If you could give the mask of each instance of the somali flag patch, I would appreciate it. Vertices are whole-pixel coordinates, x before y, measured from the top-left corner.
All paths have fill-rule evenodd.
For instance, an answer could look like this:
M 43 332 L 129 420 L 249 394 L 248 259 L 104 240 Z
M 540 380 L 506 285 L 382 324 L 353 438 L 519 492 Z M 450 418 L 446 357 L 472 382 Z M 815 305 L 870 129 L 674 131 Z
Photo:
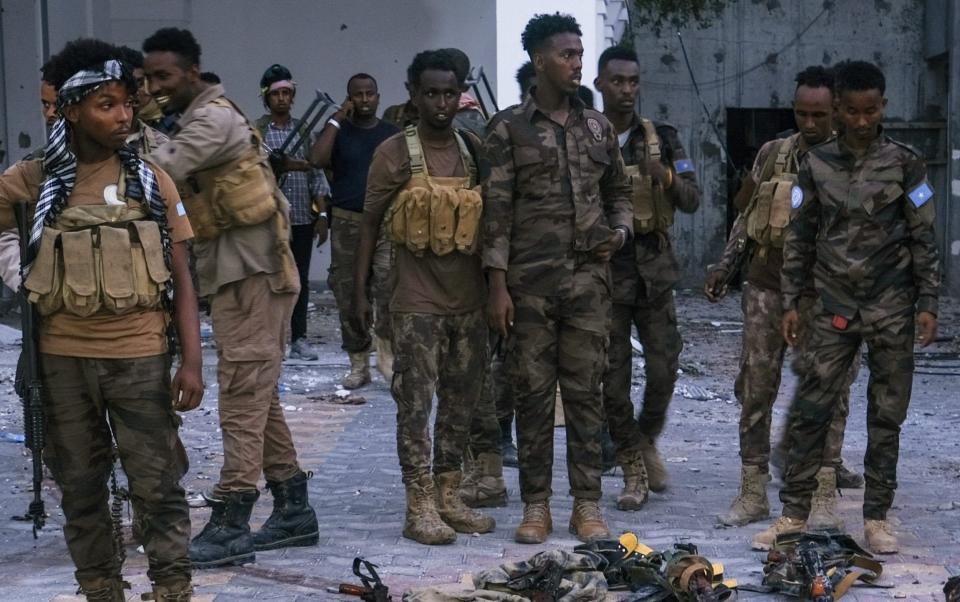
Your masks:
M 681 174 L 694 171 L 694 167 L 692 163 L 689 159 L 680 159 L 674 162 L 674 169 L 677 174 Z
M 920 208 L 934 196 L 934 192 L 925 179 L 924 181 L 908 193 L 908 197 L 915 206 L 915 207 Z

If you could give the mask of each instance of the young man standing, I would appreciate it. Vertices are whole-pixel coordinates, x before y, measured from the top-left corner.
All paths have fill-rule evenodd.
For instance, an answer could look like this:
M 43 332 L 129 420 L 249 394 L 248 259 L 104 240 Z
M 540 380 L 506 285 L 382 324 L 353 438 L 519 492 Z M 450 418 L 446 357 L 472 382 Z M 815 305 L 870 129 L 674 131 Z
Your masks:
M 483 379 L 488 368 L 487 329 L 482 310 L 486 288 L 477 251 L 482 203 L 478 188 L 478 138 L 452 129 L 461 91 L 452 57 L 444 51 L 426 51 L 415 56 L 407 75 L 420 118 L 418 125 L 388 139 L 376 150 L 370 167 L 356 262 L 354 301 L 358 326 L 365 329 L 370 323 L 370 304 L 366 296 L 366 285 L 379 229 L 384 219 L 395 248 L 395 282 L 390 303 L 395 360 L 391 391 L 397 404 L 397 444 L 407 504 L 403 536 L 425 544 L 446 544 L 455 541 L 457 533 L 484 533 L 494 530 L 495 520 L 465 506 L 459 496 L 462 460 L 473 414 L 480 400 Z M 431 466 L 430 414 L 435 391 L 438 399 Z
M 293 441 L 279 402 L 277 387 L 291 312 L 300 288 L 289 244 L 288 204 L 277 185 L 256 129 L 224 94 L 224 87 L 200 81 L 200 48 L 190 31 L 165 27 L 144 41 L 144 66 L 150 92 L 167 114 L 180 113 L 171 140 L 149 156 L 168 171 L 184 192 L 183 201 L 197 239 L 193 247 L 200 295 L 209 297 L 218 356 L 219 414 L 225 461 L 214 490 L 213 509 L 208 525 L 191 541 L 190 556 L 196 568 L 253 562 L 256 551 L 318 543 L 318 520 L 308 502 L 307 475 L 300 469 Z M 257 485 L 262 472 L 274 497 L 273 512 L 256 535 L 250 534 L 249 519 L 259 493 Z
M 624 473 L 625 487 L 616 501 L 620 510 L 637 510 L 646 502 L 648 488 L 656 492 L 665 491 L 668 474 L 654 444 L 665 426 L 668 406 L 673 394 L 682 343 L 677 327 L 673 288 L 680 278 L 680 270 L 668 235 L 676 209 L 692 214 L 699 207 L 700 195 L 693 167 L 673 126 L 643 118 L 635 112 L 640 90 L 640 71 L 635 51 L 615 45 L 600 55 L 595 85 L 604 97 L 604 114 L 613 125 L 632 185 L 634 240 L 614 254 L 611 263 L 613 282 L 613 316 L 608 353 L 608 365 L 603 378 L 603 398 L 608 427 L 616 448 L 616 458 Z M 635 420 L 631 397 L 633 352 L 629 338 L 634 325 L 644 349 L 646 382 L 642 410 Z
M 580 85 L 583 50 L 580 27 L 571 16 L 558 14 L 537 15 L 527 24 L 521 40 L 536 70 L 537 84 L 525 102 L 497 114 L 485 143 L 492 171 L 484 186 L 486 204 L 483 217 L 483 261 L 490 283 L 488 314 L 491 327 L 507 340 L 507 367 L 516 403 L 521 496 L 525 515 L 514 536 L 521 543 L 543 543 L 553 528 L 550 510 L 555 395 L 558 379 L 566 421 L 570 493 L 575 500 L 569 528 L 583 542 L 610 536 L 598 504 L 601 494 L 602 373 L 605 365 L 611 308 L 609 258 L 631 240 L 633 223 L 629 187 L 615 131 L 602 113 L 586 109 L 576 95 Z
M 783 516 L 753 540 L 754 549 L 770 549 L 778 535 L 804 531 L 823 458 L 828 429 L 851 365 L 862 343 L 867 343 L 869 371 L 867 427 L 868 439 L 865 457 L 864 532 L 867 544 L 876 554 L 896 553 L 899 544 L 886 517 L 895 497 L 900 428 L 908 409 L 912 389 L 914 336 L 922 347 L 935 341 L 939 287 L 939 262 L 933 226 L 935 210 L 923 160 L 915 150 L 884 135 L 881 125 L 886 104 L 884 74 L 872 63 L 853 61 L 835 66 L 838 117 L 844 129 L 840 136 L 810 149 L 801 159 L 799 182 L 790 195 L 794 214 L 785 240 L 782 276 L 784 316 L 782 333 L 789 345 L 798 341 L 800 295 L 812 276 L 819 296 L 809 328 L 812 365 L 801 377 L 790 435 L 790 451 L 781 496 Z
M 156 600 L 190 600 L 191 567 L 187 552 L 190 529 L 188 505 L 179 482 L 187 470 L 187 457 L 178 435 L 179 418 L 175 412 L 197 408 L 203 395 L 197 304 L 190 277 L 186 241 L 193 236 L 171 178 L 124 143 L 131 130 L 136 86 L 131 72 L 121 63 L 118 48 L 95 39 L 73 41 L 51 60 L 45 76 L 58 89 L 57 104 L 61 117 L 53 124 L 43 160 L 20 161 L 0 177 L 0 229 L 14 226 L 13 204 L 27 200 L 33 216 L 25 267 L 24 290 L 42 318 L 38 343 L 46 428 L 44 458 L 61 490 L 65 540 L 76 567 L 76 579 L 88 600 L 123 601 L 125 596 L 108 503 L 108 480 L 116 444 L 142 528 L 141 532 Z M 180 365 L 171 383 L 167 323 L 174 319 L 182 352 Z M 172 308 L 166 300 L 171 285 L 174 292 Z M 93 269 L 98 260 L 111 270 Z
M 339 311 L 343 350 L 349 354 L 351 367 L 342 384 L 347 389 L 358 388 L 370 382 L 369 355 L 371 340 L 369 329 L 358 330 L 352 319 L 355 265 L 368 173 L 375 149 L 385 140 L 398 132 L 398 128 L 376 117 L 380 97 L 376 80 L 368 74 L 358 72 L 347 81 L 347 98 L 340 110 L 325 125 L 311 151 L 311 159 L 314 164 L 331 172 L 330 218 L 331 222 L 331 261 L 328 283 L 334 294 Z M 390 354 L 389 322 L 378 316 L 376 329 L 377 337 L 378 366 L 388 363 Z M 389 245 L 382 244 L 378 248 L 377 261 L 381 277 L 385 277 L 383 262 L 389 265 Z M 380 289 L 387 286 L 380 281 L 374 284 Z

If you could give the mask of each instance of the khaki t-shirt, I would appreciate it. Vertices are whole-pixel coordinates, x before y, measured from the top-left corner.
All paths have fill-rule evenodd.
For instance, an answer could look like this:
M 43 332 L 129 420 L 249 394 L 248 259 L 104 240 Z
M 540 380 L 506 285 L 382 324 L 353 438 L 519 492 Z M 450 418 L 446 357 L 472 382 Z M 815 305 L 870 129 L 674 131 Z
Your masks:
M 166 333 L 167 316 L 160 310 L 144 310 L 122 315 L 99 313 L 89 317 L 78 317 L 61 311 L 43 319 L 41 323 L 39 349 L 42 353 L 65 356 L 97 358 L 135 358 L 162 354 L 167 350 Z M 27 199 L 32 206 L 36 202 L 43 178 L 41 161 L 23 161 L 12 166 L 0 178 L 0 230 L 15 227 L 12 204 Z M 68 206 L 104 204 L 104 189 L 109 185 L 118 183 L 122 168 L 119 157 L 115 154 L 104 161 L 94 164 L 78 163 L 75 186 L 68 200 Z M 180 198 L 172 181 L 164 171 L 154 166 L 160 193 L 167 207 L 167 217 L 171 241 L 175 243 L 190 239 L 193 235 L 188 219 L 178 209 Z
M 451 315 L 465 313 L 479 309 L 485 301 L 486 287 L 479 255 L 466 255 L 456 251 L 440 257 L 427 250 L 420 258 L 401 245 L 395 245 L 396 253 L 395 275 L 396 281 L 390 303 L 390 311 Z M 375 151 L 368 175 L 364 211 L 373 215 L 379 223 L 400 189 L 411 179 L 410 159 L 403 132 L 386 139 Z M 457 141 L 452 136 L 449 141 L 437 146 L 421 140 L 428 173 L 438 177 L 453 177 L 466 175 Z M 475 149 L 480 147 L 479 140 L 473 139 Z

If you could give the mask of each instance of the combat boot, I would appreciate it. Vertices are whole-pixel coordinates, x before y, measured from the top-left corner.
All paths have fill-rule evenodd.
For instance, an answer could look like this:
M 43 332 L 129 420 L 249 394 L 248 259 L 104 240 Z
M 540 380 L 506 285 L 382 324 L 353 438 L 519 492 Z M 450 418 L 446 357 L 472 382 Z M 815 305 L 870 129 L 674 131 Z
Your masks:
M 426 545 L 436 545 L 449 544 L 456 541 L 456 532 L 441 519 L 436 507 L 433 477 L 427 474 L 420 477 L 417 481 L 406 486 L 406 496 L 407 506 L 403 536 Z
M 536 544 L 543 543 L 552 531 L 552 519 L 548 500 L 526 503 L 524 507 L 522 520 L 515 532 L 515 542 L 529 544 Z
M 501 440 L 500 439 L 502 464 L 504 466 L 518 468 L 518 451 L 513 439 L 513 413 L 509 417 L 499 421 Z
M 391 383 L 393 375 L 393 365 L 394 359 L 392 351 L 392 344 L 390 340 L 377 336 L 375 339 L 375 343 L 377 359 L 377 368 L 387 383 Z
M 471 508 L 490 507 L 501 507 L 507 505 L 507 493 L 505 484 L 502 474 L 502 461 L 498 454 L 481 454 L 475 459 L 465 462 L 466 473 L 461 484 L 459 494 L 464 503 Z
M 177 581 L 169 583 L 153 585 L 153 600 L 157 602 L 191 602 L 193 591 L 190 581 Z
M 822 467 L 817 474 L 818 487 L 811 500 L 811 511 L 807 520 L 807 530 L 844 529 L 843 519 L 836 514 L 836 505 L 837 493 L 835 468 L 830 467 Z
M 441 519 L 454 530 L 461 533 L 486 533 L 494 530 L 496 524 L 494 519 L 468 507 L 464 504 L 459 495 L 462 476 L 461 471 L 451 471 L 435 475 L 436 506 Z
M 732 503 L 730 508 L 726 514 L 718 516 L 718 523 L 725 526 L 742 526 L 754 522 L 764 520 L 769 517 L 770 511 L 766 490 L 766 485 L 769 479 L 769 475 L 764 467 L 752 465 L 743 465 L 739 493 Z
M 667 489 L 669 482 L 669 476 L 665 465 L 656 447 L 655 441 L 651 438 L 644 437 L 641 443 L 641 450 L 647 473 L 649 490 L 660 494 Z
M 859 489 L 864 487 L 864 477 L 860 474 L 849 469 L 841 461 L 835 468 L 836 472 L 837 486 L 838 489 Z
M 610 538 L 611 534 L 603 518 L 598 502 L 594 500 L 575 499 L 569 526 L 569 532 L 585 543 L 590 543 L 597 540 Z
M 125 602 L 126 599 L 124 589 L 130 587 L 119 577 L 111 578 L 96 578 L 79 580 L 79 593 L 83 594 L 88 602 Z
M 359 388 L 371 381 L 369 366 L 369 353 L 365 352 L 349 353 L 349 357 L 351 366 L 350 371 L 344 378 L 342 384 L 343 388 L 350 390 Z
M 768 550 L 772 549 L 779 535 L 798 533 L 804 531 L 806 525 L 806 521 L 799 519 L 795 519 L 784 516 L 780 516 L 769 528 L 755 535 L 752 541 L 751 547 L 755 550 Z
M 211 498 L 207 500 L 213 509 L 209 521 L 200 534 L 193 538 L 189 547 L 189 557 L 195 569 L 211 568 L 226 565 L 240 565 L 255 561 L 254 541 L 250 531 L 249 520 L 255 503 L 259 496 L 259 492 L 255 490 L 247 492 L 230 492 L 218 498 Z
M 647 473 L 643 460 L 642 454 L 636 452 L 631 454 L 624 455 L 619 458 L 619 462 L 624 474 L 624 486 L 616 501 L 617 508 L 626 511 L 639 510 L 646 502 L 649 494 Z
M 897 553 L 899 548 L 897 539 L 888 520 L 865 519 L 864 524 L 864 534 L 867 544 L 871 551 L 877 554 L 892 554 Z
M 282 482 L 267 481 L 267 486 L 273 496 L 273 511 L 258 532 L 253 535 L 254 545 L 257 552 L 285 547 L 308 546 L 317 545 L 319 538 L 318 522 L 313 508 L 309 505 L 307 487 L 308 474 L 301 472 Z

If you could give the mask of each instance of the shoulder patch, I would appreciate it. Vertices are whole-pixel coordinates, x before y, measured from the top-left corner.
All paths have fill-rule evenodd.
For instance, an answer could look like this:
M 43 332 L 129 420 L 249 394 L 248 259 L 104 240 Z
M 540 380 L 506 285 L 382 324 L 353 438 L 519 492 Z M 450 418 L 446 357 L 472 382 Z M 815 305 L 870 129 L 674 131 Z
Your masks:
M 695 171 L 694 170 L 694 166 L 691 160 L 685 158 L 679 159 L 674 162 L 674 169 L 677 174 L 681 174 Z
M 801 187 L 797 185 L 794 185 L 791 190 L 791 207 L 794 209 L 798 209 L 802 206 L 804 198 L 803 192 Z
M 926 180 L 925 180 L 907 193 L 908 197 L 915 206 L 915 207 L 920 208 L 930 200 L 934 196 L 934 192 Z
M 603 134 L 602 127 L 600 123 L 597 119 L 591 117 L 586 120 L 587 127 L 593 136 L 595 140 L 599 142 L 603 139 Z

